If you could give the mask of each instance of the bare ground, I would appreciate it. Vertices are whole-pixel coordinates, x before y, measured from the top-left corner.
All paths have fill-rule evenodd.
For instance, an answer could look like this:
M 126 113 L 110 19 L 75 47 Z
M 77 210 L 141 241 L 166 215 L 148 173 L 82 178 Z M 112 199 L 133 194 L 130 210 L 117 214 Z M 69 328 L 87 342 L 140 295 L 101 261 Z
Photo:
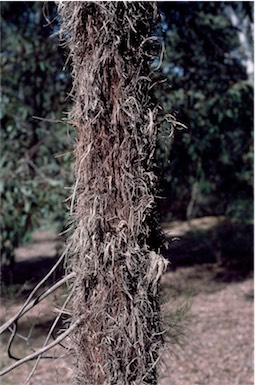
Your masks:
M 251 274 L 243 276 L 233 275 L 229 276 L 229 272 L 216 262 L 191 266 L 177 267 L 175 271 L 169 271 L 162 277 L 161 286 L 162 310 L 165 315 L 178 303 L 185 301 L 190 297 L 191 304 L 184 330 L 185 334 L 182 340 L 182 346 L 176 345 L 168 346 L 169 350 L 164 353 L 160 371 L 159 385 L 253 385 L 253 280 Z M 35 244 L 21 248 L 17 251 L 18 263 L 22 265 L 20 280 L 10 286 L 4 288 L 2 292 L 1 315 L 1 323 L 17 312 L 33 284 L 33 279 L 24 279 L 25 276 L 31 277 L 31 269 L 38 267 L 34 274 L 42 272 L 42 262 L 44 257 L 54 260 L 56 245 L 55 236 L 48 232 L 35 234 Z M 61 303 L 64 292 L 60 288 L 57 292 L 37 306 L 20 324 L 18 333 L 23 336 L 14 344 L 12 354 L 21 357 L 42 346 L 50 326 L 56 314 L 56 307 Z M 45 359 L 41 360 L 37 370 L 27 385 L 65 385 L 70 384 L 70 371 L 68 367 L 68 359 L 56 358 L 66 354 L 64 348 L 58 347 L 51 353 L 56 359 Z M 2 378 L 1 385 L 23 385 L 33 366 L 34 360 L 19 367 Z M 0 364 L 2 368 L 15 362 L 9 358 L 5 350 L 9 335 L 5 334 L 2 340 Z M 175 232 L 168 228 L 172 237 L 181 236 L 186 233 L 182 225 L 177 229 L 175 224 Z M 29 260 L 30 271 L 26 271 L 24 263 Z M 205 226 L 208 221 L 202 221 L 200 226 Z M 200 222 L 195 222 L 198 227 Z
M 194 289 L 195 294 L 192 301 L 190 318 L 187 332 L 186 341 L 182 349 L 178 348 L 174 351 L 177 355 L 176 357 L 169 353 L 165 354 L 160 385 L 253 385 L 253 300 L 252 296 L 253 290 L 253 282 L 252 278 L 239 282 L 234 282 L 226 284 L 214 281 L 214 266 L 205 266 L 200 267 L 183 268 L 173 273 L 166 274 L 163 278 L 162 285 L 180 285 L 184 291 L 186 288 Z

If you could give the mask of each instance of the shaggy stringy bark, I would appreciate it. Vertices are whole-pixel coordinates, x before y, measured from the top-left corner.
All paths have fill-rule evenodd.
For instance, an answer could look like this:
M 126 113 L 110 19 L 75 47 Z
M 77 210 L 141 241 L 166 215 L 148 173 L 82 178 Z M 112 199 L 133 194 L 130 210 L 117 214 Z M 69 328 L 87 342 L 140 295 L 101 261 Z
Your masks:
M 151 65 L 156 39 L 152 37 L 153 21 L 157 15 L 155 4 L 151 2 L 73 2 L 61 2 L 59 9 L 63 25 L 62 32 L 69 45 L 73 68 L 73 90 L 74 106 L 70 119 L 77 130 L 76 165 L 76 180 L 72 202 L 74 229 L 68 245 L 70 269 L 77 274 L 74 282 L 75 292 L 73 299 L 73 322 L 85 315 L 85 319 L 72 337 L 72 347 L 75 351 L 74 377 L 76 384 L 91 385 L 156 384 L 156 366 L 159 348 L 162 343 L 158 296 L 158 282 L 166 267 L 166 261 L 148 246 L 149 229 L 148 220 L 154 207 L 156 177 L 152 171 L 157 129 L 154 123 L 156 114 L 149 96 Z

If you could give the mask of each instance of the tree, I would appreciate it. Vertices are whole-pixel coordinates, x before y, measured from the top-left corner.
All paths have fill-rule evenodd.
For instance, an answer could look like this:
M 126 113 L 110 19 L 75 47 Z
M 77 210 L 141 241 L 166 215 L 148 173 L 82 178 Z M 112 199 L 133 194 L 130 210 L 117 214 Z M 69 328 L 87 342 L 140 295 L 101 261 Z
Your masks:
M 156 384 L 156 368 L 159 347 L 162 343 L 162 334 L 159 311 L 158 286 L 159 279 L 166 267 L 166 261 L 149 246 L 148 241 L 150 233 L 148 222 L 155 203 L 156 178 L 153 172 L 157 130 L 155 122 L 157 111 L 149 95 L 151 70 L 150 66 L 155 56 L 155 38 L 152 34 L 156 11 L 155 3 L 146 2 L 130 3 L 118 2 L 62 2 L 60 8 L 64 36 L 67 40 L 72 60 L 73 91 L 74 107 L 69 119 L 77 129 L 76 165 L 76 180 L 71 207 L 74 221 L 73 233 L 68 242 L 69 269 L 76 274 L 72 289 L 73 323 L 82 320 L 72 337 L 72 347 L 74 351 L 74 375 L 76 384 Z
M 63 201 L 66 197 L 63 187 L 70 184 L 70 152 L 66 153 L 69 139 L 65 132 L 64 126 L 54 122 L 62 116 L 62 111 L 67 108 L 66 93 L 70 86 L 70 75 L 63 69 L 65 62 L 63 51 L 59 46 L 57 36 L 51 36 L 58 28 L 58 23 L 56 19 L 56 6 L 52 3 L 45 4 L 38 2 L 1 2 L 1 91 L 1 182 L 0 186 L 1 198 L 1 254 L 2 262 L 10 262 L 14 257 L 14 249 L 21 243 L 29 239 L 31 232 L 41 224 L 42 220 L 50 217 L 52 222 L 60 221 L 60 229 L 65 218 Z M 58 156 L 66 152 L 63 157 Z
M 162 76 L 167 76 L 169 82 L 161 83 L 158 93 L 159 100 L 163 97 L 164 110 L 178 111 L 178 118 L 187 125 L 188 131 L 176 132 L 174 140 L 163 137 L 158 148 L 158 160 L 161 166 L 163 179 L 162 188 L 167 199 L 163 207 L 164 211 L 175 217 L 184 218 L 205 215 L 228 215 L 234 218 L 251 220 L 253 195 L 252 161 L 253 153 L 253 139 L 252 135 L 253 117 L 253 85 L 250 80 L 251 58 L 247 57 L 247 49 L 240 45 L 240 30 L 246 37 L 246 46 L 250 46 L 252 16 L 252 2 L 161 2 L 161 8 L 165 18 L 163 24 L 166 42 L 166 55 L 162 67 Z M 234 26 L 232 12 L 237 18 Z
M 77 128 L 76 179 L 71 205 L 73 224 L 73 234 L 69 240 L 67 249 L 45 277 L 36 285 L 19 311 L 0 328 L 0 334 L 8 330 L 11 334 L 6 348 L 10 358 L 20 319 L 62 285 L 68 282 L 69 290 L 41 348 L 0 371 L 2 376 L 31 360 L 37 359 L 26 382 L 28 384 L 43 354 L 71 335 L 74 361 L 74 375 L 76 383 L 156 384 L 157 375 L 156 366 L 159 359 L 159 349 L 168 330 L 171 342 L 177 343 L 185 307 L 167 314 L 167 331 L 159 311 L 159 280 L 167 265 L 165 260 L 160 254 L 160 234 L 155 234 L 152 228 L 157 222 L 154 217 L 156 185 L 157 179 L 154 173 L 155 166 L 155 149 L 160 122 L 156 121 L 158 111 L 151 96 L 151 64 L 158 51 L 157 37 L 153 35 L 157 13 L 155 3 L 142 2 L 125 4 L 121 2 L 98 3 L 82 2 L 66 2 L 59 5 L 63 23 L 63 34 L 69 43 L 73 65 L 73 93 L 74 107 L 69 117 L 70 123 Z M 66 251 L 69 255 L 69 268 L 65 277 L 43 290 L 43 286 L 64 260 Z M 70 314 L 69 302 L 72 298 L 72 319 L 64 332 L 50 343 L 50 339 L 63 314 Z M 173 118 L 173 126 L 178 123 Z

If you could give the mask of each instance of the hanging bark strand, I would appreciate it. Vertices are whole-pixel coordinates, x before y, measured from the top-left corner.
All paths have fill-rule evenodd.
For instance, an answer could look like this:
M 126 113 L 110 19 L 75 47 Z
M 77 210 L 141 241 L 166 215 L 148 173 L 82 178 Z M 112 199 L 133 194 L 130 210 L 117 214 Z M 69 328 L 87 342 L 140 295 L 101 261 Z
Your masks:
M 72 336 L 72 348 L 74 352 L 74 382 L 79 385 L 122 384 L 156 384 L 156 366 L 159 348 L 162 343 L 158 296 L 158 282 L 166 267 L 166 260 L 148 247 L 149 228 L 148 221 L 154 206 L 156 177 L 152 171 L 157 129 L 154 123 L 156 112 L 149 96 L 151 64 L 154 57 L 155 41 L 151 34 L 155 17 L 155 4 L 151 2 L 72 2 L 60 2 L 59 9 L 62 20 L 62 32 L 69 45 L 73 68 L 73 91 L 74 105 L 70 118 L 77 131 L 76 164 L 76 182 L 72 200 L 73 220 L 73 232 L 68 244 L 69 267 L 75 274 L 73 304 L 73 322 L 84 317 L 83 321 Z

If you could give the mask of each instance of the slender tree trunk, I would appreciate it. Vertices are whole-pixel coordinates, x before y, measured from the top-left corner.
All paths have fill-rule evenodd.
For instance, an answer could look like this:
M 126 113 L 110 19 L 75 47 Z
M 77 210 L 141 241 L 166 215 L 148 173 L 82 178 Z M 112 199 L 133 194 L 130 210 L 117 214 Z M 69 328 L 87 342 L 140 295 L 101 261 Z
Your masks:
M 156 111 L 149 96 L 151 70 L 150 65 L 154 57 L 155 43 L 152 33 L 157 10 L 153 2 L 70 2 L 60 3 L 59 9 L 62 20 L 63 33 L 69 45 L 73 68 L 73 92 L 74 106 L 70 118 L 77 131 L 76 162 L 76 180 L 72 205 L 74 228 L 68 244 L 69 256 L 69 268 L 76 273 L 73 300 L 73 322 L 83 315 L 84 320 L 72 337 L 72 346 L 75 358 L 74 371 L 75 384 L 90 385 L 156 384 L 156 366 L 159 348 L 162 343 L 158 295 L 158 282 L 166 267 L 166 261 L 148 246 L 150 231 L 148 222 L 155 204 L 155 193 L 156 177 L 152 171 L 157 129 L 154 123 Z

